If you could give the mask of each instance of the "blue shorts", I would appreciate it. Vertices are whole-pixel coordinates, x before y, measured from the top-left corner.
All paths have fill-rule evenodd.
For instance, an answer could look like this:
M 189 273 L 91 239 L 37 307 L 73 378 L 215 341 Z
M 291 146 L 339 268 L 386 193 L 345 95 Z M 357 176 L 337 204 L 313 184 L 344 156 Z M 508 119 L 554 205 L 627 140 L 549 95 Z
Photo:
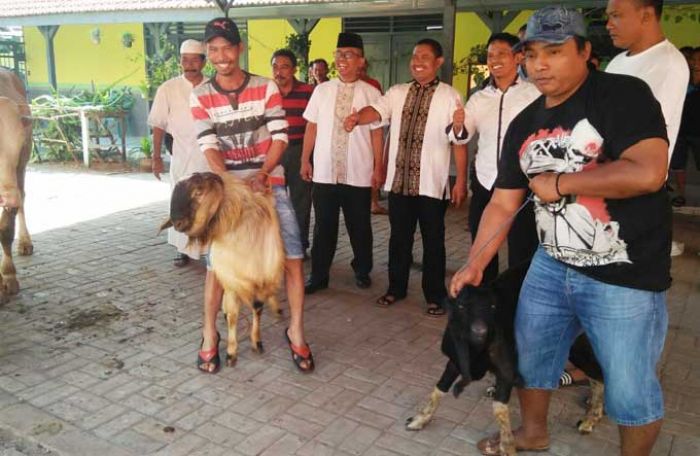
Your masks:
M 281 230 L 281 234 L 284 244 L 286 259 L 300 259 L 304 257 L 304 250 L 302 244 L 299 227 L 295 212 L 285 186 L 274 185 L 273 192 L 275 199 L 275 206 L 277 213 Z M 211 270 L 211 263 L 208 253 L 205 256 L 207 270 Z
M 621 425 L 640 426 L 661 419 L 664 413 L 662 391 L 656 372 L 656 368 L 663 349 L 668 323 L 665 292 L 654 292 L 611 285 L 595 280 L 552 258 L 539 247 L 533 259 L 522 288 L 518 305 L 515 325 L 519 370 L 526 388 L 556 389 L 573 341 L 583 330 L 587 334 L 602 369 L 605 383 L 605 409 L 610 418 Z
M 293 206 L 286 187 L 274 185 L 273 188 L 273 193 L 275 197 L 275 204 L 281 230 L 281 235 L 284 243 L 286 259 L 302 259 L 304 256 L 304 249 L 302 244 L 299 226 Z

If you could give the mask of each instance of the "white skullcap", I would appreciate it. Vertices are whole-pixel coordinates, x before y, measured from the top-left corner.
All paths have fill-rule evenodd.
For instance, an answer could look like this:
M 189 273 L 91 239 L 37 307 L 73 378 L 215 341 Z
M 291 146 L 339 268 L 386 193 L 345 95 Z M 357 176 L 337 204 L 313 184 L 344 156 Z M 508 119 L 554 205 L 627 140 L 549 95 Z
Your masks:
M 198 54 L 202 55 L 206 54 L 204 46 L 201 42 L 193 39 L 190 39 L 183 41 L 180 47 L 180 54 Z

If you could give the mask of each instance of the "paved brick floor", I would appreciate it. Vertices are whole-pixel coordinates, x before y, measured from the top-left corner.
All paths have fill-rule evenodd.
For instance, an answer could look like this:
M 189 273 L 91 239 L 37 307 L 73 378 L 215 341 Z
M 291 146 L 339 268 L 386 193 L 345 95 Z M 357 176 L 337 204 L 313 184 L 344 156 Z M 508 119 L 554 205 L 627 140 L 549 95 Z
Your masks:
M 430 392 L 445 363 L 438 346 L 445 320 L 425 318 L 420 290 L 420 271 L 412 271 L 410 297 L 387 310 L 371 305 L 386 287 L 388 228 L 387 217 L 374 217 L 375 253 L 374 285 L 368 290 L 355 289 L 350 271 L 351 252 L 343 229 L 329 289 L 307 299 L 306 327 L 317 364 L 316 373 L 307 376 L 296 372 L 283 339 L 285 320 L 263 317 L 266 354 L 254 355 L 247 340 L 248 320 L 243 318 L 239 364 L 214 376 L 201 375 L 193 365 L 199 340 L 203 269 L 198 263 L 179 270 L 171 266 L 172 250 L 155 230 L 167 211 L 166 201 L 140 203 L 133 190 L 144 184 L 144 178 L 99 176 L 89 188 L 70 193 L 73 203 L 62 211 L 89 211 L 94 204 L 105 210 L 105 201 L 120 200 L 120 191 L 98 194 L 118 180 L 130 207 L 117 213 L 93 213 L 93 219 L 63 226 L 54 210 L 51 220 L 43 220 L 38 209 L 28 217 L 44 228 L 34 236 L 36 254 L 16 260 L 23 291 L 0 309 L 0 441 L 14 439 L 23 445 L 0 445 L 0 454 L 125 455 L 161 454 L 166 455 L 475 455 L 474 442 L 495 429 L 490 402 L 483 394 L 488 381 L 471 384 L 459 399 L 446 397 L 435 419 L 425 430 L 415 433 L 405 431 L 403 424 Z M 673 261 L 674 284 L 669 294 L 671 326 L 662 368 L 668 415 L 654 454 L 683 456 L 700 455 L 700 264 L 697 216 L 676 215 L 676 237 L 686 242 L 686 253 Z M 573 427 L 580 416 L 585 389 L 573 388 L 556 393 L 550 413 L 553 455 L 611 455 L 617 452 L 617 429 L 605 419 L 592 436 L 579 436 Z M 465 210 L 448 211 L 448 268 L 452 271 L 464 261 L 469 245 Z M 66 200 L 56 186 L 69 187 L 72 180 L 58 181 L 52 187 L 57 196 L 45 198 L 49 207 Z M 33 173 L 33 183 L 57 178 L 53 173 Z M 517 403 L 514 399 L 513 421 L 518 422 Z M 416 246 L 416 260 L 420 259 L 420 243 Z M 168 191 L 163 184 L 154 193 Z

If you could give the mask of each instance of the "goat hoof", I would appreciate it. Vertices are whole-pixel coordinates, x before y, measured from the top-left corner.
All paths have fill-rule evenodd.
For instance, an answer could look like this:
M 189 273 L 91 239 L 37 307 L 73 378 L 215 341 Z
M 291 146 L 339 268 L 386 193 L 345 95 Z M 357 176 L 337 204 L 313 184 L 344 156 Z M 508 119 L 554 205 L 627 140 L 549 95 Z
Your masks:
M 577 428 L 579 433 L 585 435 L 592 433 L 593 429 L 593 425 L 590 423 L 584 420 L 580 420 L 577 424 Z
M 236 365 L 237 361 L 237 356 L 235 355 L 226 354 L 226 363 L 227 367 L 233 367 Z
M 0 291 L 0 306 L 1 306 L 9 302 L 10 299 L 8 295 L 1 290 Z
M 29 256 L 33 254 L 34 249 L 33 244 L 29 243 L 25 244 L 20 242 L 18 245 L 18 249 L 17 250 L 19 255 L 22 256 Z
M 14 295 L 18 293 L 19 291 L 19 284 L 17 280 L 18 279 L 11 278 L 13 279 L 4 279 L 4 281 L 3 285 L 5 294 L 10 295 Z
M 263 342 L 257 342 L 252 346 L 252 350 L 256 353 L 259 354 L 263 354 L 264 352 Z
M 421 430 L 424 426 L 425 423 L 421 420 L 417 419 L 417 417 L 409 417 L 408 419 L 407 417 L 405 424 L 406 430 L 412 431 L 416 431 Z

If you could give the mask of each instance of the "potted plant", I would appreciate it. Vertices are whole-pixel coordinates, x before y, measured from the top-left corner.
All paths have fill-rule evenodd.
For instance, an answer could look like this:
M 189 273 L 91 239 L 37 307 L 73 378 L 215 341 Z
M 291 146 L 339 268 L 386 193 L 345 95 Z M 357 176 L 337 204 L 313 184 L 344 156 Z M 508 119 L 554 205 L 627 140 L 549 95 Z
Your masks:
M 126 32 L 122 34 L 121 41 L 122 45 L 126 48 L 131 48 L 134 41 L 134 36 L 131 32 Z
M 140 143 L 140 150 L 144 157 L 140 159 L 139 166 L 140 170 L 146 172 L 150 172 L 152 169 L 152 146 L 151 141 L 149 137 L 142 137 Z

